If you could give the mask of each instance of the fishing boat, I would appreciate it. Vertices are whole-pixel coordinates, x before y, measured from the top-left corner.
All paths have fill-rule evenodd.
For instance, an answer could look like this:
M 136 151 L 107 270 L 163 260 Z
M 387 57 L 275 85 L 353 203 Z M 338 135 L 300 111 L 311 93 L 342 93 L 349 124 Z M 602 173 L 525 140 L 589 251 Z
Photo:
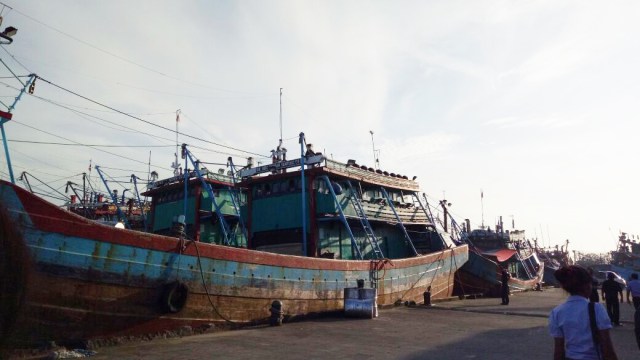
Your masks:
M 3 243 L 1 257 L 3 339 L 12 343 L 31 344 L 47 341 L 65 342 L 171 331 L 185 326 L 198 327 L 213 324 L 250 324 L 266 322 L 275 315 L 285 319 L 312 314 L 343 311 L 345 289 L 361 285 L 375 289 L 379 306 L 408 302 L 421 302 L 427 293 L 434 299 L 452 296 L 455 271 L 468 260 L 468 245 L 456 245 L 430 222 L 418 195 L 419 183 L 407 177 L 357 165 L 355 161 L 340 163 L 310 150 L 300 134 L 301 156 L 292 160 L 274 158 L 273 163 L 256 167 L 249 161 L 243 169 L 235 171 L 231 160 L 230 171 L 207 171 L 184 144 L 181 151 L 186 163 L 182 174 L 156 182 L 144 195 L 152 198 L 147 232 L 104 225 L 59 207 L 9 182 L 0 181 L 0 237 Z
M 483 229 L 475 229 L 469 232 L 470 226 L 468 219 L 465 230 L 461 237 L 462 241 L 469 245 L 469 261 L 463 265 L 458 274 L 456 290 L 456 295 L 460 296 L 469 295 L 500 296 L 501 280 L 502 269 L 506 269 L 510 275 L 509 282 L 510 289 L 518 291 L 535 289 L 542 284 L 544 276 L 544 263 L 538 258 L 534 246 L 526 239 L 524 230 L 503 230 L 502 220 L 497 224 L 495 231 L 488 227 Z
M 613 271 L 625 279 L 629 280 L 632 273 L 640 273 L 640 244 L 637 240 L 633 239 L 625 232 L 621 232 L 618 238 L 617 250 L 611 252 L 611 268 L 606 270 Z
M 126 198 L 125 193 L 131 190 L 125 188 L 120 196 L 117 189 L 111 189 L 105 177 L 106 176 L 101 167 L 96 165 L 95 168 L 101 179 L 103 184 L 106 189 L 106 193 L 95 189 L 86 173 L 82 173 L 82 188 L 68 180 L 65 192 L 73 191 L 65 205 L 69 211 L 104 224 L 118 226 L 133 229 L 146 231 L 147 222 L 146 220 L 149 210 L 149 206 L 148 202 L 141 199 L 138 184 L 139 177 L 134 174 L 131 175 L 129 183 L 133 185 L 133 196 Z M 150 176 L 155 181 L 157 177 L 157 173 L 153 172 Z M 89 185 L 89 192 L 86 186 Z
M 544 282 L 546 286 L 552 286 L 559 287 L 560 284 L 555 277 L 554 274 L 560 267 L 573 264 L 568 251 L 569 240 L 566 240 L 565 244 L 561 246 L 557 245 L 555 247 L 541 248 L 537 247 L 537 240 L 534 244 L 539 257 L 544 262 Z

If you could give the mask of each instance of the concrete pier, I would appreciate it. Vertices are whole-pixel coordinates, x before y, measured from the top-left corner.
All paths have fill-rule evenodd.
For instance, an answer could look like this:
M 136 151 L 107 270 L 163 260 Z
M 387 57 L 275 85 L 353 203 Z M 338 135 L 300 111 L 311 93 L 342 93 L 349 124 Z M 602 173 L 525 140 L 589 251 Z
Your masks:
M 541 292 L 532 291 L 512 295 L 510 306 L 501 306 L 500 299 L 490 298 L 455 300 L 437 303 L 430 307 L 418 306 L 411 307 L 403 306 L 380 310 L 378 319 L 357 319 L 341 317 L 332 317 L 287 323 L 279 327 L 263 327 L 221 332 L 170 339 L 154 340 L 97 349 L 93 359 L 297 359 L 327 359 L 331 358 L 366 359 L 552 359 L 552 340 L 547 331 L 547 317 L 552 308 L 565 300 L 567 294 L 560 289 L 546 289 Z M 623 326 L 612 329 L 612 337 L 619 359 L 640 359 L 640 353 L 634 337 L 632 306 L 625 303 L 621 305 Z

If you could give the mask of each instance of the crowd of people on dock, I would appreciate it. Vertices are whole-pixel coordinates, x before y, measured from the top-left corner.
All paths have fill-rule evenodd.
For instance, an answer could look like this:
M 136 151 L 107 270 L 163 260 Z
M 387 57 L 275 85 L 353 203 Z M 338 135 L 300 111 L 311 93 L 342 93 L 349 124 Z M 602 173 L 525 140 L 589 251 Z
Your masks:
M 594 279 L 592 271 L 577 265 L 562 266 L 554 274 L 564 290 L 570 295 L 565 302 L 553 309 L 549 317 L 549 331 L 554 340 L 554 360 L 600 360 L 618 360 L 609 331 L 615 326 L 623 326 L 620 322 L 620 303 L 624 303 L 624 287 L 614 279 L 614 274 L 609 272 L 605 281 L 601 284 L 601 294 L 599 295 L 597 289 L 598 282 Z M 635 335 L 637 343 L 640 350 L 640 281 L 635 272 L 627 284 L 627 302 L 635 307 L 634 317 Z M 605 303 L 606 307 L 600 303 L 600 297 Z

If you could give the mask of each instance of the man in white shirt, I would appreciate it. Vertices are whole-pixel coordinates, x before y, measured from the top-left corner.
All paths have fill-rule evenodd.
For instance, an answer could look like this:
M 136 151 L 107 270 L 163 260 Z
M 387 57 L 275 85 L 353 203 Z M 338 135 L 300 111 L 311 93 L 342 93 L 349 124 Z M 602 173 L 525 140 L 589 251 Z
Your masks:
M 630 303 L 633 301 L 634 306 L 637 310 L 640 306 L 640 280 L 638 280 L 638 273 L 633 273 L 630 280 L 627 285 L 627 302 Z

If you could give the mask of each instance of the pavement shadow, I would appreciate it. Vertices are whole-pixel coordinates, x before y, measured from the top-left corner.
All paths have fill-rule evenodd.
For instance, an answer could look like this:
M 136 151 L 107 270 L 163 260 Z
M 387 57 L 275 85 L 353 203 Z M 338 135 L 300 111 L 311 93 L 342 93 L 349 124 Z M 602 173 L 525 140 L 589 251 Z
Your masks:
M 520 329 L 508 329 L 492 330 L 484 332 L 473 332 L 473 335 L 460 340 L 427 349 L 399 358 L 404 360 L 423 359 L 443 360 L 448 359 L 527 359 L 531 360 L 542 359 L 549 359 L 553 357 L 552 349 L 550 345 L 550 339 L 545 325 Z

